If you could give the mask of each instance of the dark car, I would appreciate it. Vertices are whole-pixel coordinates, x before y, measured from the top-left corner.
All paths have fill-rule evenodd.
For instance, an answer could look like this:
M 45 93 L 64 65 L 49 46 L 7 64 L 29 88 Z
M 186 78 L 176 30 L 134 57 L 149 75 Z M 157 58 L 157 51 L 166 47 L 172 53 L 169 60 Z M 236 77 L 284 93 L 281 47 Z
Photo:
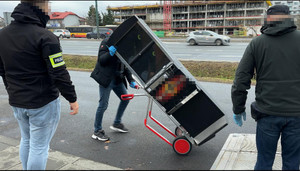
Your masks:
M 109 36 L 113 33 L 112 29 L 106 28 L 99 28 L 99 37 L 102 39 L 104 39 Z M 94 27 L 93 32 L 88 32 L 86 35 L 87 39 L 91 39 L 92 38 L 97 39 L 97 29 L 95 28 Z

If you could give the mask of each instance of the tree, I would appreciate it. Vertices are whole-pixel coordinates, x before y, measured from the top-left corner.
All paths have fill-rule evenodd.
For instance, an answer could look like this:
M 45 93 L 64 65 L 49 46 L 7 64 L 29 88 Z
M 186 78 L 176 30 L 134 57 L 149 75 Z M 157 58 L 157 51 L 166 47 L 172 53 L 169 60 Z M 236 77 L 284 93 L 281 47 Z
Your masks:
M 112 13 L 111 10 L 108 10 L 107 13 L 102 13 L 103 19 L 103 25 L 110 25 L 114 24 L 114 18 Z
M 87 24 L 92 26 L 96 26 L 96 10 L 94 6 L 95 5 L 91 5 L 89 10 L 87 20 Z M 99 21 L 99 26 L 101 22 L 101 17 L 99 11 L 98 13 Z

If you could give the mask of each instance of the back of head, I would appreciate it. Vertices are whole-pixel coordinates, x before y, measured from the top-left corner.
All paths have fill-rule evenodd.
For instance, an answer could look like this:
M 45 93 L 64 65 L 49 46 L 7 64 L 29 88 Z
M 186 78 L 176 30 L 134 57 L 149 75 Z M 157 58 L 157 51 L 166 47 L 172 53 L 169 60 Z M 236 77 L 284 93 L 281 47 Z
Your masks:
M 288 6 L 284 5 L 273 5 L 275 6 L 271 6 L 267 11 L 267 16 L 265 17 L 264 24 L 261 29 L 261 32 L 264 34 L 276 36 L 284 35 L 285 34 L 293 31 L 297 28 L 294 22 L 294 20 L 290 15 L 290 11 Z
M 48 21 L 50 18 L 48 14 L 49 14 L 50 10 L 49 1 L 47 0 L 21 0 L 21 3 L 16 6 L 11 16 L 15 19 L 16 22 L 22 23 L 26 23 L 37 24 L 45 28 Z
M 267 11 L 267 15 L 289 15 L 290 13 L 289 7 L 285 5 L 273 5 L 275 6 L 271 6 Z

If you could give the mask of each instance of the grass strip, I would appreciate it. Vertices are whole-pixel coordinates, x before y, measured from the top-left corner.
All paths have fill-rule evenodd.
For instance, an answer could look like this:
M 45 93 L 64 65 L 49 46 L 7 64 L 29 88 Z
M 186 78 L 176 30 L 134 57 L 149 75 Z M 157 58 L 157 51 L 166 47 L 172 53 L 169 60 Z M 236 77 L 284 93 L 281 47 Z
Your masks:
M 215 82 L 226 83 L 232 84 L 233 81 L 235 76 L 236 69 L 238 65 L 238 62 L 220 62 L 200 61 L 181 61 L 182 63 L 193 76 L 197 79 L 201 81 Z M 95 56 L 91 56 L 71 55 L 66 54 L 63 56 L 67 66 L 69 70 L 89 71 L 89 72 L 93 70 L 97 61 L 97 57 Z M 254 79 L 251 83 L 255 83 Z

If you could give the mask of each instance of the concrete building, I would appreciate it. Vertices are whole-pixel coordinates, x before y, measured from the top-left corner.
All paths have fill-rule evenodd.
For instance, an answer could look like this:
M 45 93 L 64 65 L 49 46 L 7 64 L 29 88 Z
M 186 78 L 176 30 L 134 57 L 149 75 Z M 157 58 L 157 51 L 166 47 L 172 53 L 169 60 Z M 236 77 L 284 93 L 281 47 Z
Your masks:
M 11 21 L 15 20 L 11 17 L 12 12 L 3 12 L 4 19 L 5 25 L 6 26 L 10 24 L 11 22 Z
M 82 24 L 80 23 L 84 23 L 85 18 L 80 17 L 76 14 L 72 12 L 53 12 L 50 17 L 50 19 L 47 25 L 48 28 L 63 28 L 71 26 L 78 26 Z
M 176 32 L 188 32 L 196 30 L 205 29 L 214 31 L 220 34 L 227 34 L 231 35 L 243 30 L 245 35 L 255 35 L 256 33 L 260 34 L 260 29 L 263 22 L 264 15 L 268 6 L 267 1 L 249 0 L 232 0 L 230 1 L 174 1 L 172 5 L 172 29 Z M 151 5 L 135 6 L 109 7 L 107 8 L 113 12 L 116 21 L 119 25 L 121 23 L 133 15 L 136 15 L 145 20 L 151 29 L 156 30 L 163 30 L 163 6 L 161 2 L 160 4 Z
M 4 27 L 5 25 L 5 23 L 4 18 L 0 17 L 0 28 Z

